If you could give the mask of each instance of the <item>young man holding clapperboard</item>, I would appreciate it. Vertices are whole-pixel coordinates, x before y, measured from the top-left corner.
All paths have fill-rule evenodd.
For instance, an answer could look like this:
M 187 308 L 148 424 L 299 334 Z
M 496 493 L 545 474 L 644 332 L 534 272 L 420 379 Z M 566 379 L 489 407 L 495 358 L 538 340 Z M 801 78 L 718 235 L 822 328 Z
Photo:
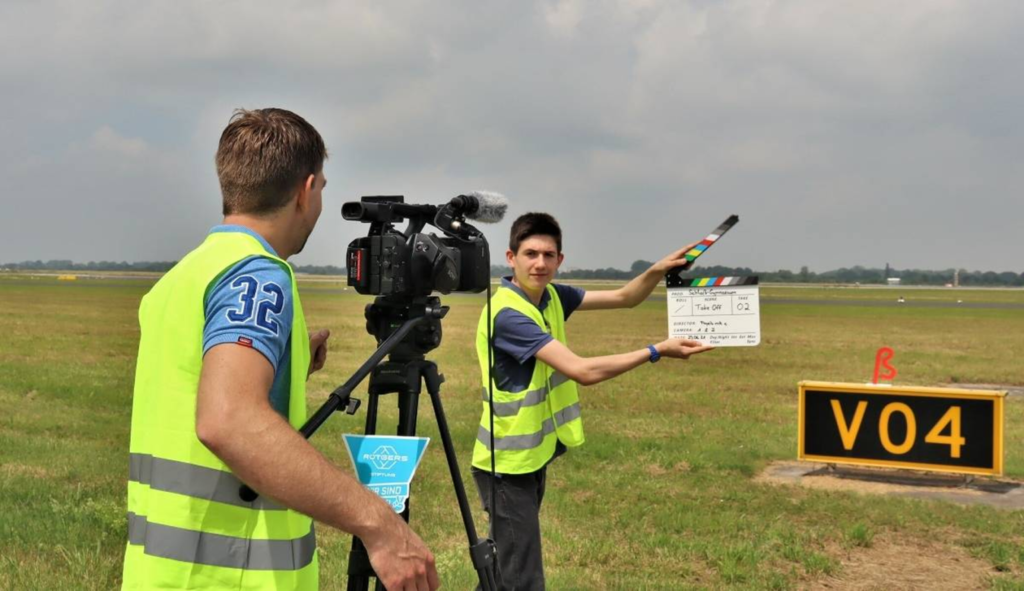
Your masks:
M 634 307 L 646 299 L 668 270 L 688 263 L 684 256 L 696 243 L 671 253 L 618 290 L 588 291 L 551 282 L 563 260 L 561 230 L 556 220 L 546 213 L 528 213 L 518 218 L 512 225 L 507 259 L 514 273 L 503 282 L 481 314 L 476 343 L 484 384 L 483 413 L 473 454 L 473 476 L 491 522 L 490 536 L 497 545 L 500 589 L 544 589 L 539 512 L 545 489 L 546 465 L 571 447 L 578 447 L 584 440 L 577 384 L 594 385 L 662 357 L 684 359 L 712 348 L 687 339 L 670 339 L 627 353 L 587 358 L 578 356 L 567 346 L 565 324 L 572 312 Z M 489 385 L 493 392 L 493 445 L 489 395 Z M 491 348 L 488 339 L 488 315 L 491 323 Z M 492 485 L 495 489 L 496 508 L 492 507 Z

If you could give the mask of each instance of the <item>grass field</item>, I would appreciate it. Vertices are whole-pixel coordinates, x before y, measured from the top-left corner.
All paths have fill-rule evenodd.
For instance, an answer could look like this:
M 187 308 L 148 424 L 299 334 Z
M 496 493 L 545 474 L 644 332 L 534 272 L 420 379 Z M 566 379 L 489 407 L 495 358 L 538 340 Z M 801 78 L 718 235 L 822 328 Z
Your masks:
M 886 540 L 961 550 L 987 566 L 984 584 L 999 589 L 1024 588 L 1024 512 L 759 484 L 752 479 L 768 462 L 796 457 L 796 383 L 802 379 L 867 382 L 879 346 L 895 348 L 900 385 L 998 383 L 1024 386 L 1024 309 L 846 306 L 772 303 L 776 300 L 894 300 L 895 290 L 762 287 L 762 345 L 748 349 L 721 349 L 687 362 L 667 360 L 582 391 L 588 444 L 553 463 L 542 517 L 550 589 L 802 588 L 828 582 L 842 588 L 849 558 Z M 110 589 L 118 586 L 126 532 L 125 497 L 131 392 L 138 335 L 137 304 L 152 281 L 133 279 L 63 281 L 0 276 L 0 446 L 0 589 Z M 431 355 L 445 373 L 444 401 L 480 532 L 487 530 L 468 472 L 468 460 L 479 417 L 479 374 L 471 343 L 483 297 L 452 295 L 443 345 Z M 437 556 L 442 581 L 448 589 L 472 589 L 475 578 L 439 440 L 434 439 L 413 485 L 412 523 Z M 363 361 L 373 347 L 361 314 L 368 299 L 343 290 L 341 282 L 302 283 L 303 300 L 310 327 L 332 329 L 328 367 L 310 379 L 311 407 L 315 407 Z M 639 348 L 665 334 L 665 302 L 652 300 L 631 311 L 589 313 L 568 323 L 570 346 L 589 357 Z M 323 589 L 342 587 L 350 537 L 319 528 Z M 1006 475 L 1024 477 L 1024 405 L 1014 397 L 1007 402 Z M 332 417 L 312 442 L 345 469 L 350 469 L 340 434 L 362 431 L 364 415 Z M 1024 291 L 898 289 L 908 300 L 950 298 L 971 302 L 1024 303 Z M 424 400 L 419 421 L 421 435 L 436 437 L 432 411 Z M 384 432 L 394 429 L 395 406 L 385 398 L 379 427 Z

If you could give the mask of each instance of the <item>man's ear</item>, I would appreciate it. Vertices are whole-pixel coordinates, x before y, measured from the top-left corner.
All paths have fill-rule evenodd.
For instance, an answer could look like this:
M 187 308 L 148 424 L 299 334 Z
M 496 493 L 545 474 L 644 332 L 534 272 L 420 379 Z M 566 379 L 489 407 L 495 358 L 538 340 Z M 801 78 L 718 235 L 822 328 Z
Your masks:
M 564 254 L 560 252 L 558 255 L 557 259 L 558 261 L 558 265 L 560 266 L 564 260 Z
M 510 266 L 514 266 L 514 261 L 515 253 L 510 249 L 509 248 L 506 252 L 506 256 L 507 262 Z
M 306 210 L 309 206 L 309 200 L 316 181 L 315 175 L 311 174 L 305 180 L 303 184 L 299 187 L 296 198 L 296 208 L 301 211 Z

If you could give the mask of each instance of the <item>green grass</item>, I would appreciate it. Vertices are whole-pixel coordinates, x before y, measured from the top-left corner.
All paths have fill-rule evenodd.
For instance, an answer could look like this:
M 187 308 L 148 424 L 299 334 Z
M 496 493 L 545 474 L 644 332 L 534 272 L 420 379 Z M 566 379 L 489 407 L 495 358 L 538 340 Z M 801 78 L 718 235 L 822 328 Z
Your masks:
M 1024 311 L 1017 309 L 868 307 L 772 303 L 778 299 L 892 299 L 892 289 L 763 287 L 761 347 L 721 349 L 687 362 L 666 360 L 582 391 L 587 444 L 552 464 L 542 515 L 547 575 L 552 589 L 796 588 L 822 577 L 842 575 L 841 554 L 876 545 L 879 534 L 940 541 L 961 547 L 991 565 L 993 589 L 1022 588 L 1024 512 L 755 484 L 751 479 L 770 461 L 794 458 L 796 451 L 796 385 L 799 380 L 868 381 L 878 347 L 893 347 L 900 385 L 928 385 L 989 382 L 1024 385 Z M 125 278 L 75 281 L 0 277 L 0 295 L 8 312 L 0 317 L 0 524 L 0 589 L 109 589 L 117 586 L 126 532 L 124 513 L 131 392 L 138 335 L 137 304 L 152 282 Z M 479 417 L 479 372 L 472 348 L 482 296 L 451 295 L 442 346 L 430 356 L 445 373 L 444 402 L 479 531 L 486 532 L 486 521 L 468 473 L 468 460 Z M 434 438 L 413 486 L 412 523 L 435 552 L 446 589 L 469 589 L 476 581 L 429 403 L 420 410 L 420 434 Z M 302 282 L 303 301 L 310 327 L 332 329 L 328 367 L 310 379 L 310 405 L 313 409 L 367 357 L 373 345 L 364 328 L 363 308 L 368 301 L 335 281 Z M 640 348 L 665 334 L 665 303 L 652 300 L 630 311 L 588 313 L 586 322 L 575 316 L 568 325 L 570 344 L 580 355 L 598 355 Z M 319 528 L 323 588 L 342 587 L 350 537 Z M 348 471 L 341 433 L 363 431 L 364 413 L 334 416 L 313 438 L 314 444 Z M 1006 469 L 1010 476 L 1024 476 L 1023 405 L 1013 398 L 1006 405 Z M 900 289 L 908 300 L 956 293 L 963 301 L 1024 302 L 1024 291 Z M 393 431 L 397 414 L 391 397 L 383 398 L 379 431 Z
M 847 531 L 846 540 L 849 546 L 867 548 L 872 546 L 875 534 L 869 526 L 863 523 L 856 523 Z

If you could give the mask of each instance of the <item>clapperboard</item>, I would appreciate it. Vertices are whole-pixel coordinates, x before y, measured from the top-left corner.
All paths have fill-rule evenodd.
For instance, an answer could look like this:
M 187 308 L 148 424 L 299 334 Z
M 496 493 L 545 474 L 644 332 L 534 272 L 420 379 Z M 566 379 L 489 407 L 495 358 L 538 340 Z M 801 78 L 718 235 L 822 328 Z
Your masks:
M 667 283 L 668 324 L 670 338 L 685 338 L 699 341 L 705 344 L 720 347 L 757 346 L 760 342 L 760 328 L 758 276 L 683 278 L 676 276 L 668 276 Z

